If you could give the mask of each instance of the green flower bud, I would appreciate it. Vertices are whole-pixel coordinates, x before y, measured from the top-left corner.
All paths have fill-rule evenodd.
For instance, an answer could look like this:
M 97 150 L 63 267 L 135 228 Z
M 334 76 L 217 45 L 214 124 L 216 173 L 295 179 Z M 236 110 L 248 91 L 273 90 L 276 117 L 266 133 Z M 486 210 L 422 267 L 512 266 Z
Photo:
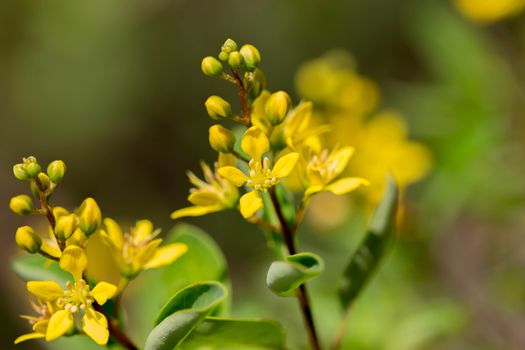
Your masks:
M 75 231 L 79 225 L 79 218 L 74 214 L 67 215 L 63 215 L 58 217 L 54 231 L 56 235 L 59 239 L 63 241 L 68 239 Z
M 223 51 L 219 53 L 218 58 L 222 61 L 227 61 L 229 56 L 229 54 Z
M 215 151 L 223 153 L 230 153 L 233 149 L 235 142 L 235 137 L 232 132 L 217 123 L 209 128 L 209 141 L 211 146 Z
M 229 54 L 234 51 L 236 51 L 238 50 L 238 46 L 236 42 L 233 40 L 229 38 L 228 38 L 222 46 L 220 50 Z
M 252 99 L 254 99 L 260 95 L 262 91 L 266 88 L 266 78 L 264 74 L 260 68 L 256 68 L 251 72 L 246 72 L 244 77 L 245 85 L 248 81 L 250 84 L 249 94 Z
M 50 180 L 54 183 L 60 183 L 63 178 L 66 171 L 67 170 L 66 165 L 62 160 L 57 160 L 50 163 L 47 168 L 47 174 Z
M 92 234 L 97 231 L 101 224 L 101 212 L 99 206 L 93 198 L 86 198 L 83 202 L 79 210 L 79 226 L 82 231 L 88 236 Z
M 33 212 L 34 208 L 32 200 L 29 196 L 25 195 L 17 195 L 19 196 L 12 197 L 9 204 L 10 209 L 15 213 L 22 216 L 25 215 L 29 214 Z
M 215 58 L 211 56 L 207 56 L 202 60 L 201 65 L 201 69 L 204 74 L 208 76 L 212 76 L 216 77 L 221 75 L 223 68 L 221 63 Z
M 40 164 L 31 162 L 32 163 L 28 163 L 25 165 L 25 169 L 28 175 L 32 178 L 36 177 L 39 174 L 41 170 Z
M 279 124 L 283 121 L 287 114 L 289 110 L 291 104 L 291 100 L 289 96 L 286 92 L 282 91 L 278 91 L 270 96 L 265 105 L 265 112 L 267 117 L 271 124 L 275 126 Z
M 247 70 L 253 70 L 259 65 L 261 61 L 261 57 L 259 52 L 257 48 L 252 45 L 248 44 L 243 46 L 242 46 L 240 50 L 240 54 L 243 56 L 245 64 Z
M 231 105 L 226 101 L 220 97 L 215 95 L 210 97 L 205 101 L 205 106 L 210 117 L 217 120 L 230 117 L 232 113 Z
M 50 187 L 51 182 L 46 173 L 40 172 L 37 177 L 42 185 L 44 191 L 48 191 Z M 40 190 L 36 184 L 36 182 L 32 181 L 30 187 L 32 194 L 37 198 L 39 198 L 40 194 Z
M 228 59 L 228 63 L 230 66 L 231 67 L 235 69 L 239 69 L 243 68 L 244 64 L 244 59 L 242 55 L 237 51 L 233 51 L 235 52 L 230 53 Z
M 41 238 L 35 234 L 33 229 L 29 226 L 23 226 L 18 228 L 15 235 L 15 239 L 18 246 L 22 249 L 32 254 L 39 252 L 42 242 Z
M 22 181 L 26 181 L 30 180 L 31 177 L 29 175 L 25 167 L 25 164 L 16 164 L 15 166 L 14 164 L 13 170 L 14 176 L 18 179 Z

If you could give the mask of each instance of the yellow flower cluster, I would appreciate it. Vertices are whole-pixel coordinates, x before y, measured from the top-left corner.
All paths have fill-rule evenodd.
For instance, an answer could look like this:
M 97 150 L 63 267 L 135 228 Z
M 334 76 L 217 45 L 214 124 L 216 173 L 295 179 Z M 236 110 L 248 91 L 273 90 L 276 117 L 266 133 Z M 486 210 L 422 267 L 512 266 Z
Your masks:
M 265 89 L 266 80 L 259 66 L 261 59 L 259 52 L 253 45 L 244 45 L 239 49 L 234 40 L 228 39 L 221 48 L 218 59 L 210 56 L 203 59 L 201 67 L 205 75 L 221 78 L 235 85 L 239 91 L 241 110 L 238 114 L 234 113 L 229 102 L 218 96 L 211 96 L 206 100 L 205 107 L 210 117 L 215 120 L 232 120 L 245 128 L 241 139 L 238 143 L 233 132 L 217 124 L 211 127 L 209 136 L 210 146 L 220 154 L 215 173 L 202 163 L 206 181 L 199 180 L 193 173 L 189 173 L 190 180 L 195 187 L 191 189 L 188 199 L 194 206 L 175 211 L 171 217 L 175 219 L 186 216 L 196 216 L 227 209 L 239 208 L 241 215 L 250 221 L 261 222 L 258 211 L 264 207 L 264 198 L 269 191 L 271 196 L 279 184 L 302 195 L 302 207 L 314 195 L 322 191 L 329 191 L 338 195 L 344 194 L 369 183 L 366 179 L 355 177 L 338 178 L 344 171 L 353 153 L 353 147 L 340 147 L 326 148 L 321 136 L 331 130 L 328 125 L 318 125 L 314 122 L 312 102 L 303 101 L 293 109 L 290 96 L 284 91 L 270 92 Z M 231 73 L 224 73 L 221 60 L 230 65 Z M 241 195 L 236 188 L 245 188 L 245 193 Z
M 454 3 L 462 15 L 474 21 L 484 23 L 494 22 L 517 14 L 525 9 L 525 0 L 454 0 Z
M 349 165 L 348 171 L 363 176 L 372 183 L 366 195 L 373 205 L 378 202 L 383 191 L 385 173 L 390 173 L 395 177 L 401 190 L 424 177 L 431 169 L 431 158 L 429 152 L 425 146 L 408 138 L 406 123 L 400 114 L 390 111 L 376 111 L 379 99 L 378 87 L 369 79 L 358 74 L 352 59 L 345 51 L 334 51 L 304 64 L 298 71 L 296 79 L 297 89 L 301 96 L 314 102 L 318 108 L 314 114 L 318 123 L 328 122 L 334 132 L 330 133 L 330 144 L 355 147 L 357 151 L 353 160 Z
M 107 344 L 110 336 L 108 318 L 101 307 L 109 299 L 118 298 L 130 279 L 135 278 L 141 270 L 160 267 L 171 263 L 186 252 L 187 248 L 184 244 L 176 243 L 160 246 L 162 239 L 156 237 L 159 233 L 148 220 L 141 220 L 129 233 L 123 233 L 118 224 L 114 220 L 107 218 L 103 220 L 100 208 L 93 198 L 86 198 L 77 210 L 71 212 L 62 207 L 50 205 L 49 199 L 66 172 L 66 167 L 63 161 L 53 161 L 43 173 L 35 157 L 28 157 L 21 163 L 14 166 L 13 173 L 19 180 L 29 182 L 33 195 L 39 203 L 39 208 L 34 207 L 32 198 L 26 195 L 14 196 L 10 202 L 10 208 L 19 215 L 39 214 L 47 218 L 49 225 L 48 237 L 43 237 L 35 232 L 31 226 L 22 226 L 16 230 L 16 242 L 20 248 L 31 254 L 39 254 L 51 261 L 56 261 L 61 269 L 71 274 L 71 279 L 64 287 L 55 281 L 27 281 L 27 289 L 37 300 L 33 305 L 38 316 L 22 316 L 32 324 L 33 332 L 20 336 L 15 340 L 15 344 L 31 339 L 43 338 L 47 341 L 52 341 L 64 335 L 84 333 L 100 345 Z M 93 278 L 88 271 L 90 267 L 87 251 L 91 241 L 100 236 L 110 251 L 114 262 L 119 267 L 121 276 L 118 286 L 103 280 L 92 283 Z M 98 260 L 96 254 L 93 259 Z

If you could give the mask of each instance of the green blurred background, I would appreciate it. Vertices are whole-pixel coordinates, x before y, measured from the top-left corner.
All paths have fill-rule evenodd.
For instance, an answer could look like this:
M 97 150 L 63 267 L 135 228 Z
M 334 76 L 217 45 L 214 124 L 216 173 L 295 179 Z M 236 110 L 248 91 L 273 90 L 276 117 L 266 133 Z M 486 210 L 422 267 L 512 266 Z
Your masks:
M 427 145 L 433 156 L 433 170 L 426 179 L 410 187 L 405 199 L 406 213 L 398 244 L 369 288 L 355 306 L 345 347 L 352 349 L 375 350 L 448 349 L 525 349 L 525 175 L 525 16 L 519 15 L 486 25 L 464 18 L 452 3 L 442 0 L 340 0 L 196 1 L 178 0 L 124 1 L 26 1 L 4 0 L 0 4 L 0 203 L 5 203 L 0 215 L 3 231 L 0 237 L 0 310 L 5 323 L 0 329 L 0 343 L 7 349 L 29 327 L 17 316 L 29 311 L 23 282 L 9 268 L 9 258 L 18 254 L 14 240 L 15 228 L 27 222 L 8 211 L 9 198 L 27 189 L 12 177 L 11 167 L 24 156 L 35 155 L 42 164 L 62 158 L 70 169 L 55 201 L 74 207 L 89 195 L 97 199 L 104 214 L 128 222 L 147 217 L 167 232 L 173 224 L 169 218 L 170 211 L 185 206 L 188 187 L 185 169 L 198 170 L 199 159 L 214 160 L 207 142 L 207 130 L 211 123 L 202 104 L 211 93 L 235 99 L 235 93 L 226 83 L 203 76 L 199 69 L 202 56 L 216 55 L 226 36 L 256 45 L 261 52 L 270 90 L 288 90 L 297 103 L 294 75 L 301 64 L 337 47 L 353 53 L 360 73 L 374 80 L 382 91 L 381 105 L 401 111 L 408 123 L 411 137 Z M 231 269 L 234 315 L 277 318 L 287 326 L 292 349 L 304 347 L 300 317 L 294 301 L 275 297 L 265 288 L 265 272 L 273 256 L 265 247 L 264 236 L 233 212 L 186 220 L 207 230 L 222 246 Z M 363 219 L 356 219 L 322 233 L 305 225 L 302 247 L 321 254 L 327 262 L 327 272 L 312 284 L 315 301 L 314 311 L 325 342 L 332 336 L 338 315 L 333 282 L 360 237 Z M 17 349 L 39 349 L 40 341 L 18 345 Z

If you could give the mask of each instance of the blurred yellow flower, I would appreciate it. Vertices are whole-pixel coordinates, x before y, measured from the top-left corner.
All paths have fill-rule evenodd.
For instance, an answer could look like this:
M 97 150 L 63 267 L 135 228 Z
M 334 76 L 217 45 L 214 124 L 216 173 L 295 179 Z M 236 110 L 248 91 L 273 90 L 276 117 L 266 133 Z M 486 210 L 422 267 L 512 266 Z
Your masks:
M 131 228 L 130 232 L 123 232 L 119 224 L 114 220 L 110 218 L 104 218 L 104 224 L 105 230 L 100 231 L 102 240 L 110 249 L 114 260 L 118 266 L 122 275 L 127 278 L 134 278 L 143 270 L 157 268 L 168 265 L 186 253 L 188 248 L 184 243 L 174 243 L 159 247 L 163 239 L 155 237 L 160 233 L 160 229 L 155 230 L 151 221 L 147 220 L 139 220 L 134 227 Z
M 314 100 L 316 108 L 315 114 L 329 124 L 332 132 L 328 141 L 333 145 L 353 146 L 356 150 L 355 158 L 349 163 L 347 173 L 357 174 L 370 181 L 371 185 L 366 192 L 369 201 L 373 204 L 378 202 L 383 190 L 384 178 L 387 173 L 392 173 L 396 179 L 402 192 L 410 184 L 423 178 L 431 169 L 431 156 L 425 145 L 409 140 L 406 125 L 401 115 L 391 112 L 383 112 L 373 116 L 373 111 L 378 107 L 379 91 L 373 82 L 355 72 L 355 62 L 348 53 L 338 50 L 306 63 L 298 71 L 296 80 L 297 88 L 302 97 Z
M 239 187 L 245 184 L 252 189 L 240 198 L 240 212 L 244 218 L 248 218 L 254 215 L 259 209 L 263 207 L 263 201 L 258 192 L 265 191 L 279 183 L 281 179 L 286 178 L 292 171 L 297 163 L 299 155 L 295 152 L 289 153 L 279 158 L 271 170 L 270 165 L 270 159 L 262 156 L 270 150 L 270 143 L 266 134 L 257 127 L 253 126 L 246 131 L 241 142 L 241 147 L 245 153 L 249 155 L 251 159 L 249 162 L 249 171 L 248 175 L 236 167 L 232 166 L 227 166 L 223 167 L 218 170 L 220 175 L 232 182 L 235 186 Z
M 466 17 L 472 20 L 480 22 L 493 22 L 516 14 L 522 11 L 525 7 L 525 0 L 454 0 L 454 2 L 459 11 Z
M 100 282 L 91 290 L 82 277 L 87 265 L 87 257 L 83 249 L 77 246 L 71 245 L 64 250 L 60 259 L 60 267 L 74 276 L 74 282 L 67 282 L 65 291 L 56 281 L 27 281 L 27 289 L 40 301 L 47 303 L 46 313 L 43 319 L 35 323 L 32 329 L 36 332 L 18 338 L 15 342 L 20 342 L 28 339 L 41 338 L 45 337 L 46 341 L 52 341 L 74 330 L 76 326 L 75 319 L 81 319 L 81 330 L 101 346 L 107 344 L 109 336 L 108 321 L 103 314 L 95 310 L 92 304 L 96 301 L 100 306 L 117 293 L 117 287 L 107 282 Z
M 426 147 L 419 143 L 408 140 L 406 124 L 399 114 L 392 112 L 382 112 L 373 117 L 368 121 L 362 124 L 353 134 L 352 143 L 358 151 L 348 168 L 351 173 L 356 173 L 371 181 L 371 185 L 367 192 L 372 203 L 377 203 L 380 199 L 383 192 L 385 174 L 391 173 L 395 178 L 402 192 L 408 185 L 421 179 L 428 173 L 431 167 L 431 156 Z M 344 130 L 348 130 L 348 124 L 352 122 L 341 117 L 336 123 L 339 136 L 337 140 L 344 138 L 345 134 Z
M 234 166 L 236 163 L 236 157 L 230 154 L 221 153 L 219 157 L 219 161 L 215 166 L 214 173 L 205 162 L 201 162 L 205 181 L 201 180 L 192 172 L 188 170 L 188 176 L 191 183 L 195 186 L 191 189 L 188 199 L 194 206 L 181 209 L 174 211 L 171 215 L 171 219 L 176 219 L 189 216 L 201 216 L 206 214 L 234 208 L 238 201 L 239 197 L 238 189 L 226 179 L 219 175 L 217 168 L 220 166 Z
M 309 159 L 306 169 L 306 177 L 308 182 L 308 186 L 305 192 L 305 199 L 321 191 L 328 191 L 338 195 L 342 195 L 352 191 L 364 185 L 369 185 L 369 181 L 363 178 L 357 177 L 346 177 L 335 180 L 346 168 L 348 163 L 354 152 L 352 147 L 347 146 L 340 148 L 335 148 L 331 151 L 325 149 L 319 154 L 313 153 Z
M 17 337 L 13 344 L 17 344 L 27 340 L 45 338 L 46 336 L 49 320 L 54 313 L 58 311 L 58 309 L 54 303 L 47 302 L 43 302 L 38 299 L 38 304 L 32 303 L 31 304 L 34 310 L 37 312 L 38 316 L 32 316 L 22 315 L 21 317 L 27 320 L 32 326 L 33 332 Z

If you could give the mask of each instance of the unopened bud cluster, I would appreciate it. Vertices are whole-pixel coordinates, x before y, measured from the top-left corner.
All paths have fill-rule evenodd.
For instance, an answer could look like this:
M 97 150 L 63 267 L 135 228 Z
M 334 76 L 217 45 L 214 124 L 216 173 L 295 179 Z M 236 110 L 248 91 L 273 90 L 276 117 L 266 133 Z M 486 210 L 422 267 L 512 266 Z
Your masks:
M 48 200 L 51 194 L 53 194 L 57 186 L 63 179 L 67 168 L 65 163 L 61 160 L 55 160 L 49 164 L 44 172 L 35 157 L 31 156 L 23 159 L 22 163 L 16 164 L 13 168 L 14 177 L 22 181 L 28 181 L 30 185 L 30 190 L 35 199 L 25 194 L 16 195 L 10 199 L 9 206 L 12 211 L 19 215 L 39 214 L 47 217 L 58 245 L 62 247 L 71 244 L 82 246 L 88 237 L 98 230 L 101 225 L 101 211 L 94 199 L 88 197 L 75 212 L 70 212 L 62 207 L 51 207 Z M 20 248 L 32 254 L 38 253 L 49 254 L 49 252 L 42 251 L 42 238 L 29 226 L 21 226 L 16 232 L 15 239 Z M 35 203 L 39 203 L 39 207 L 35 207 Z

